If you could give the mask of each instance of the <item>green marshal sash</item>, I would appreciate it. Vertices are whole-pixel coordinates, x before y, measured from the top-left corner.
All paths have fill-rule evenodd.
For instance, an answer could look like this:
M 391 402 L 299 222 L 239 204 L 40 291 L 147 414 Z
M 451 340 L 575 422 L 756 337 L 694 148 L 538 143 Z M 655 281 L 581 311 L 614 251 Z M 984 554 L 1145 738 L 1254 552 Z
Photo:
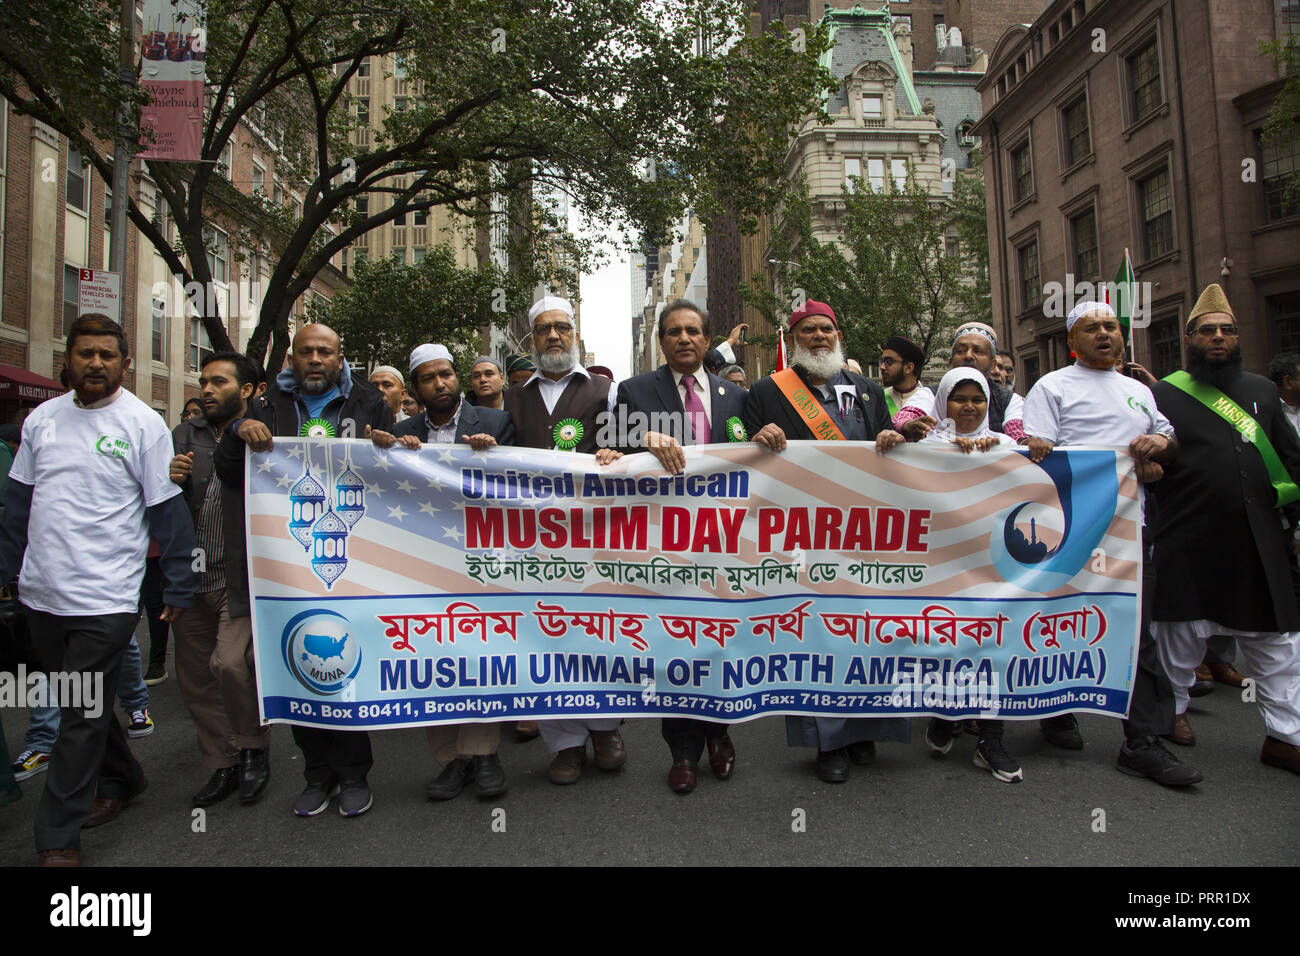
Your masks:
M 887 389 L 885 393 L 887 406 L 891 419 L 898 414 L 899 409 L 895 401 Z
M 1300 490 L 1283 464 L 1267 435 L 1260 429 L 1256 420 L 1217 388 L 1197 381 L 1184 371 L 1178 370 L 1162 379 L 1194 398 L 1226 421 L 1238 431 L 1244 441 L 1254 446 L 1262 458 L 1276 495 L 1276 507 L 1281 507 L 1300 499 Z

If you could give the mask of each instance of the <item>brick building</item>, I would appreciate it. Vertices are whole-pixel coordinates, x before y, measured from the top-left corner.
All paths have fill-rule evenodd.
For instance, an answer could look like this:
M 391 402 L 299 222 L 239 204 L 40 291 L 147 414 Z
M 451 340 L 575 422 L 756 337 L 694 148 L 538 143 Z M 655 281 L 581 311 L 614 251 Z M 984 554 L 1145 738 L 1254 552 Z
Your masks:
M 63 366 L 65 333 L 77 316 L 79 269 L 107 270 L 110 241 L 111 189 L 68 140 L 43 123 L 18 114 L 0 98 L 0 362 L 57 380 Z M 121 320 L 127 334 L 132 364 L 122 384 L 174 424 L 186 399 L 197 395 L 199 361 L 212 347 L 200 321 L 188 314 L 184 289 L 173 281 L 161 256 L 129 225 L 126 274 L 122 281 Z M 232 342 L 242 349 L 255 327 L 258 307 L 272 271 L 271 243 L 250 234 L 247 224 L 214 213 L 206 231 L 216 296 Z M 245 195 L 260 195 L 291 208 L 302 201 L 291 185 L 275 176 L 276 133 L 270 121 L 264 129 L 242 123 L 216 170 Z M 146 216 L 159 221 L 176 248 L 176 234 L 143 163 L 132 163 L 131 193 Z M 303 313 L 310 296 L 329 296 L 344 281 L 337 269 L 327 268 L 313 280 L 312 288 L 294 305 L 294 318 Z M 7 402 L 0 414 L 11 420 L 20 418 L 26 409 Z
M 1259 131 L 1282 81 L 1274 62 L 1259 54 L 1258 41 L 1300 32 L 1300 6 L 1290 0 L 1056 0 L 1031 24 L 1011 27 L 998 40 L 982 83 L 983 117 L 975 129 L 984 143 L 995 322 L 1021 362 L 1020 384 L 1027 389 L 1039 375 L 1069 363 L 1063 316 L 1043 287 L 1052 282 L 1111 280 L 1129 249 L 1151 326 L 1134 332 L 1135 358 L 1159 376 L 1182 366 L 1182 326 L 1202 287 L 1214 281 L 1224 286 L 1241 326 L 1245 367 L 1260 372 L 1275 351 L 1300 347 L 1300 210 L 1285 201 L 1279 183 L 1300 165 L 1300 139 L 1280 150 L 1263 148 Z

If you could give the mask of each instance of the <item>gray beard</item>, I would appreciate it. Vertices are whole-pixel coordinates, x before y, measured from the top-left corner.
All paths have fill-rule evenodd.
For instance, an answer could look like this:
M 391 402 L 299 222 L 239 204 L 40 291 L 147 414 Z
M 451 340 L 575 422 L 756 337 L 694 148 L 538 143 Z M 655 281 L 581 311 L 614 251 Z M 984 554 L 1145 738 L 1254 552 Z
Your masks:
M 337 382 L 331 382 L 327 380 L 322 380 L 318 382 L 314 381 L 309 382 L 305 381 L 299 383 L 299 388 L 304 394 L 313 395 L 323 394 L 335 386 Z
M 533 361 L 541 373 L 563 375 L 575 369 L 579 364 L 581 358 L 576 339 L 569 351 L 560 355 L 554 355 L 533 350 Z
M 793 347 L 792 352 L 791 364 L 800 367 L 812 377 L 824 380 L 828 380 L 843 368 L 844 363 L 841 345 L 837 342 L 832 352 L 821 356 L 816 356 L 796 343 Z

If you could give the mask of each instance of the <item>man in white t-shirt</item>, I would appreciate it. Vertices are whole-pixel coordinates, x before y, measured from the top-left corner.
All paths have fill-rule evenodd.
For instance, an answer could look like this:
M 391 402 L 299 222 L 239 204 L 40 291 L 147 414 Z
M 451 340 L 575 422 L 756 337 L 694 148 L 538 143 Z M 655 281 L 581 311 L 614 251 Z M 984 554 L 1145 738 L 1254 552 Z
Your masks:
M 1178 451 L 1173 429 L 1146 385 L 1116 371 L 1123 359 L 1124 341 L 1116 314 L 1109 305 L 1091 301 L 1078 304 L 1067 317 L 1068 344 L 1077 359 L 1074 365 L 1049 373 L 1037 381 L 1024 401 L 1024 425 L 1031 461 L 1040 462 L 1056 447 L 1085 444 L 1124 446 L 1134 458 L 1140 482 L 1157 481 L 1163 474 L 1161 463 L 1171 461 Z M 1173 735 L 1175 714 L 1173 690 L 1158 657 L 1150 626 L 1151 597 L 1154 592 L 1153 565 L 1144 542 L 1142 609 L 1137 670 L 1134 676 L 1130 715 L 1124 722 L 1125 741 L 1117 760 L 1118 769 L 1131 775 L 1146 776 L 1166 786 L 1184 786 L 1201 781 L 1201 773 L 1182 763 L 1160 743 L 1160 737 Z M 1049 742 L 1066 749 L 1082 749 L 1083 743 L 1074 714 L 1063 714 L 1039 722 Z
M 27 418 L 6 491 L 4 523 L 0 533 L 0 581 L 20 577 L 19 597 L 44 671 L 83 674 L 82 687 L 115 688 L 124 652 L 134 630 L 150 535 L 162 546 L 164 620 L 173 622 L 193 601 L 197 579 L 192 569 L 194 531 L 178 487 L 168 479 L 172 439 L 160 415 L 119 386 L 130 363 L 123 329 L 105 315 L 87 313 L 75 321 L 67 338 L 66 369 L 72 391 L 42 404 Z M 148 784 L 108 701 L 62 701 L 61 731 L 51 755 L 46 785 L 36 814 L 36 846 L 43 866 L 79 866 L 81 828 L 107 823 Z

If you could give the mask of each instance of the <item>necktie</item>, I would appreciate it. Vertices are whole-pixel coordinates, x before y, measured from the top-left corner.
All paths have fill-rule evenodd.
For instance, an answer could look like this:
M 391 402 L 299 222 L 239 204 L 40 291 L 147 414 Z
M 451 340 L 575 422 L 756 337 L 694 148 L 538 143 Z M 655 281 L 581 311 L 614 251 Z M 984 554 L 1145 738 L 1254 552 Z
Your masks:
M 701 444 L 708 443 L 710 436 L 709 424 L 703 404 L 696 392 L 697 382 L 694 376 L 683 376 L 682 383 L 686 391 L 685 409 L 690 420 L 695 443 Z

